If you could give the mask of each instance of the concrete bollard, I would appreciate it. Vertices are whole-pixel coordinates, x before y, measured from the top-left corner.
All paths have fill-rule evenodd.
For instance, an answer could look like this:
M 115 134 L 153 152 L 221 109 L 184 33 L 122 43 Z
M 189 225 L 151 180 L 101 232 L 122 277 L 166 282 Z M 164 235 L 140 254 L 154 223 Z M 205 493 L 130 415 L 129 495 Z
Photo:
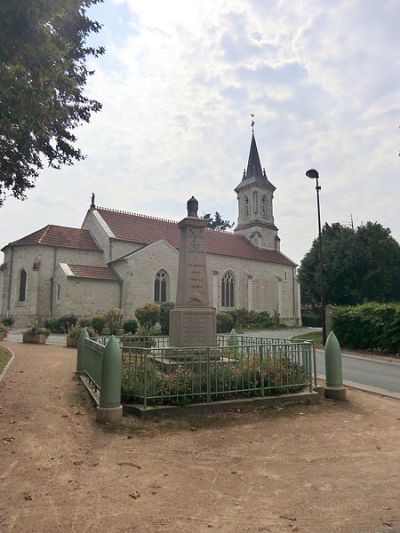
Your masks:
M 238 345 L 238 336 L 236 330 L 233 328 L 230 332 L 227 342 L 228 346 L 232 346 L 237 347 Z
M 89 335 L 87 330 L 85 327 L 81 333 L 78 339 L 77 346 L 77 359 L 76 374 L 78 374 L 82 373 L 85 369 L 85 339 L 89 339 Z
M 100 423 L 117 423 L 121 421 L 122 417 L 121 394 L 122 360 L 122 356 L 120 348 L 116 338 L 112 335 L 107 344 L 103 356 L 101 374 L 100 404 L 97 408 L 96 413 L 96 421 Z
M 331 331 L 327 339 L 325 346 L 325 358 L 326 380 L 326 385 L 324 388 L 324 397 L 337 400 L 346 400 L 346 391 L 343 385 L 342 368 L 342 356 L 339 342 L 333 331 Z

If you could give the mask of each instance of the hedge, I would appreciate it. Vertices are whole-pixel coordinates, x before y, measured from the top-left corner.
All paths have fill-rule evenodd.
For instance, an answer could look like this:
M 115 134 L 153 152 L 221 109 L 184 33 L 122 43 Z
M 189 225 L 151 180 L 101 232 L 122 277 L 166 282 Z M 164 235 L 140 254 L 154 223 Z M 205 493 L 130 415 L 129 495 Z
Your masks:
M 372 350 L 379 351 L 385 353 L 396 353 L 400 352 L 400 303 L 385 304 L 373 303 L 360 304 L 362 305 L 337 307 L 333 308 L 332 313 L 332 327 L 337 337 L 342 345 L 350 348 Z

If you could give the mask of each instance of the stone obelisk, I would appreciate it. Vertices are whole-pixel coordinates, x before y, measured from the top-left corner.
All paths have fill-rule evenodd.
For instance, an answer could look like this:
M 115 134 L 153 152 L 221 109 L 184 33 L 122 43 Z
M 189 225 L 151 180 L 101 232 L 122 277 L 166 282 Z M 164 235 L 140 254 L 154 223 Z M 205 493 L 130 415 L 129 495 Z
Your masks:
M 188 216 L 179 222 L 178 226 L 181 232 L 176 307 L 170 311 L 170 347 L 177 347 L 191 346 L 204 347 L 216 346 L 216 310 L 209 304 L 209 298 L 206 257 L 204 241 L 204 234 L 207 223 L 204 219 L 197 217 L 198 201 L 193 197 L 187 202 Z

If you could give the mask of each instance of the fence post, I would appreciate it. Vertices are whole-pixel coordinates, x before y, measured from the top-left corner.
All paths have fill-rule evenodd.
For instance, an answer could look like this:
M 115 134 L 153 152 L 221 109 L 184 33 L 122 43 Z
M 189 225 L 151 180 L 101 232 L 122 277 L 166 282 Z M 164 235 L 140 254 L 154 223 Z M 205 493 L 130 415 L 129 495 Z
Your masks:
M 327 339 L 325 346 L 325 357 L 326 379 L 326 385 L 324 388 L 324 397 L 337 400 L 345 400 L 346 395 L 346 391 L 343 385 L 342 370 L 342 358 L 340 345 L 333 331 L 331 331 Z
M 103 355 L 101 373 L 100 396 L 100 402 L 96 412 L 96 421 L 100 423 L 116 423 L 121 421 L 122 417 L 121 394 L 122 362 L 122 356 L 120 347 L 115 337 L 112 334 L 105 348 Z
M 85 351 L 86 349 L 85 344 L 85 340 L 90 338 L 87 330 L 85 327 L 78 338 L 77 347 L 77 359 L 76 374 L 80 374 L 84 372 L 85 368 Z

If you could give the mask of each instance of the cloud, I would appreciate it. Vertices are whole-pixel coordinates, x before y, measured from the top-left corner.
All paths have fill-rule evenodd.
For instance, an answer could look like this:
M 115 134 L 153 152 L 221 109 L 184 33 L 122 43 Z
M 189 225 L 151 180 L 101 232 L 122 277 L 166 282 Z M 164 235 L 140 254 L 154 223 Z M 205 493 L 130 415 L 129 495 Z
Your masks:
M 400 235 L 396 198 L 400 140 L 399 83 L 400 44 L 397 36 L 400 14 L 397 1 L 353 0 L 301 0 L 289 3 L 276 0 L 169 0 L 145 0 L 116 0 L 94 7 L 91 15 L 105 24 L 102 33 L 95 38 L 106 45 L 107 55 L 92 62 L 96 71 L 87 88 L 87 93 L 103 102 L 103 110 L 78 131 L 79 143 L 88 157 L 85 161 L 59 171 L 45 170 L 24 204 L 10 199 L 0 213 L 4 241 L 13 240 L 48 223 L 80 226 L 94 190 L 99 205 L 179 219 L 184 215 L 186 200 L 193 194 L 200 200 L 200 212 L 220 211 L 224 219 L 237 220 L 235 189 L 246 165 L 250 141 L 250 113 L 256 113 L 256 136 L 263 165 L 276 188 L 274 216 L 280 231 L 283 252 L 299 262 L 316 235 L 315 190 L 304 174 L 310 166 L 320 169 L 323 220 L 347 220 L 352 212 L 356 223 L 370 218 L 392 228 L 397 239 Z

